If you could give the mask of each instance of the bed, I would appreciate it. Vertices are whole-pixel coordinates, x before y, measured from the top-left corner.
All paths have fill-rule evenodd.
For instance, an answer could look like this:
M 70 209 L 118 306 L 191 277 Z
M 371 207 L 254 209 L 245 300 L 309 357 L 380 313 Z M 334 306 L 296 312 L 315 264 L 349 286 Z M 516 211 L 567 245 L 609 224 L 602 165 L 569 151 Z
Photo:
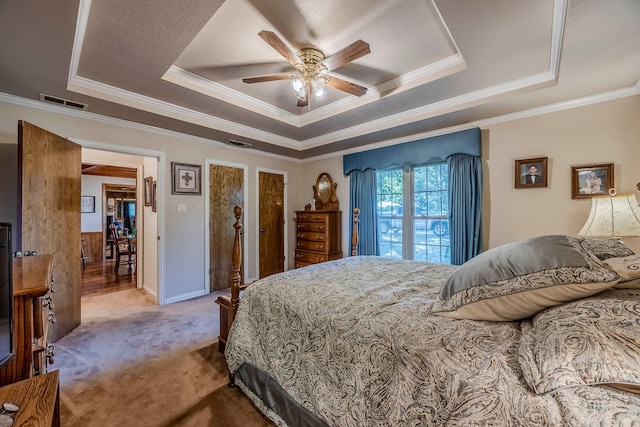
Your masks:
M 225 355 L 231 374 L 231 384 L 239 387 L 267 417 L 282 426 L 495 426 L 507 425 L 540 426 L 639 426 L 640 418 L 640 258 L 618 241 L 554 235 L 529 239 L 487 251 L 460 267 L 367 256 L 354 256 L 269 276 L 246 287 L 239 299 L 239 278 L 234 279 L 236 299 Z

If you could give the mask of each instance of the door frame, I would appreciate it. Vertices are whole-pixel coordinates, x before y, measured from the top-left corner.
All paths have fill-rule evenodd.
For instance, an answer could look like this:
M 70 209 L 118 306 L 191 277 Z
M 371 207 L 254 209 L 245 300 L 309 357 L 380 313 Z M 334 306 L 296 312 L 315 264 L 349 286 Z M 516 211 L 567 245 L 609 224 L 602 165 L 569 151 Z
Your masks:
M 83 148 L 87 148 L 124 154 L 134 155 L 152 158 L 156 158 L 158 162 L 157 177 L 157 188 L 164 188 L 163 183 L 166 182 L 166 154 L 160 151 L 126 146 L 107 143 L 70 137 L 69 140 L 78 144 Z M 164 270 L 166 265 L 165 260 L 164 240 L 160 237 L 165 235 L 164 197 L 159 191 L 157 196 L 158 236 L 158 243 L 157 272 L 158 284 L 156 300 L 158 305 L 165 305 L 164 278 L 165 274 Z M 137 180 L 140 184 L 137 187 L 137 198 L 140 203 L 144 204 L 144 175 L 141 165 L 133 165 L 137 169 Z M 141 251 L 141 259 L 144 259 L 144 247 L 139 245 L 136 249 Z M 143 274 L 137 274 L 137 286 L 139 288 Z M 131 164 L 127 165 L 119 164 L 118 166 L 125 166 L 132 167 Z M 110 163 L 101 161 L 101 164 L 112 164 Z M 145 232 L 143 228 L 142 233 Z
M 258 167 L 256 169 L 256 183 L 255 188 L 259 189 L 259 182 L 260 172 L 263 172 L 278 175 L 283 175 L 284 182 L 283 197 L 284 218 L 285 222 L 283 230 L 285 235 L 283 237 L 284 241 L 284 271 L 288 271 L 288 227 L 289 222 L 287 218 L 288 212 L 288 194 L 287 190 L 288 186 L 288 173 L 287 171 Z M 255 201 L 256 211 L 255 227 L 256 243 L 255 248 L 256 270 L 256 274 L 259 276 L 260 271 L 259 266 L 260 258 L 259 254 L 260 224 L 259 199 L 260 195 L 258 191 L 256 191 Z
M 248 245 L 248 232 L 247 228 L 248 220 L 248 181 L 248 165 L 223 161 L 215 159 L 206 159 L 205 164 L 204 183 L 204 217 L 205 227 L 204 244 L 205 248 L 204 253 L 204 272 L 203 295 L 210 294 L 210 276 L 209 272 L 210 266 L 210 234 L 211 232 L 209 219 L 210 215 L 210 166 L 218 166 L 231 167 L 243 170 L 243 211 L 242 218 L 245 230 L 243 230 L 243 255 L 242 260 L 243 276 L 247 280 L 248 274 L 247 251 Z M 233 227 L 233 223 L 230 219 L 229 228 Z M 229 218 L 233 217 L 231 212 Z

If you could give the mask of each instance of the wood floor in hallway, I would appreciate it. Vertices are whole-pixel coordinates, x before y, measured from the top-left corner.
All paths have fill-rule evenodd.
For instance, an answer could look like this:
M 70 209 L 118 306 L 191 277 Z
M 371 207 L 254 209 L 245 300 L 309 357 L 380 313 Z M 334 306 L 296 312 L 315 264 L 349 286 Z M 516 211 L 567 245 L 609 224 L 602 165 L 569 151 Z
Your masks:
M 81 274 L 81 296 L 84 297 L 90 295 L 105 293 L 116 292 L 136 288 L 136 280 L 135 269 L 129 270 L 126 261 L 121 265 L 117 273 L 114 271 L 115 261 L 108 261 L 104 262 L 97 262 L 87 263 Z

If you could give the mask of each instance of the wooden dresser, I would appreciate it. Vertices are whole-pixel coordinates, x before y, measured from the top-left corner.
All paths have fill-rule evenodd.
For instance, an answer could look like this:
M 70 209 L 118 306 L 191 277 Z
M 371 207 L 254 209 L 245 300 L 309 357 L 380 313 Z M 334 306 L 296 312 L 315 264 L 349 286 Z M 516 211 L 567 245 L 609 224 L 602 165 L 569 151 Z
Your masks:
M 4 385 L 27 379 L 42 374 L 46 373 L 48 363 L 53 363 L 53 346 L 48 343 L 48 323 L 54 321 L 53 304 L 50 294 L 53 290 L 52 263 L 52 255 L 29 256 L 13 259 L 13 286 L 14 304 L 13 308 L 14 328 L 14 358 L 0 370 L 0 385 Z
M 296 235 L 295 268 L 302 267 L 323 262 L 342 258 L 341 243 L 341 211 L 334 210 L 318 211 L 305 210 L 296 212 L 297 218 L 296 226 L 297 230 Z

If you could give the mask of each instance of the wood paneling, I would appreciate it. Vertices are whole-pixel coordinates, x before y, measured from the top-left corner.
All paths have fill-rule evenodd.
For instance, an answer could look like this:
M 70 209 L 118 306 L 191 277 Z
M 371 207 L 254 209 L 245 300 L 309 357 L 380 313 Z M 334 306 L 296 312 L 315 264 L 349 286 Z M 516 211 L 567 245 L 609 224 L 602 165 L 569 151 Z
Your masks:
M 266 276 L 284 271 L 285 254 L 284 253 L 284 228 L 285 224 L 284 209 L 284 176 L 279 174 L 259 172 L 259 187 L 258 191 L 259 197 L 259 278 L 268 277 Z
M 232 267 L 232 256 L 234 237 L 235 232 L 232 226 L 234 222 L 234 206 L 244 204 L 244 169 L 217 165 L 211 165 L 209 170 L 210 180 L 210 198 L 209 202 L 210 210 L 210 290 L 213 291 L 227 288 L 231 286 Z
M 84 175 L 107 176 L 112 177 L 129 178 L 136 179 L 137 175 L 137 170 L 133 168 L 106 165 L 82 164 L 82 174 Z
M 103 257 L 105 252 L 103 246 L 103 232 L 84 232 L 80 234 L 82 239 L 83 239 L 84 251 L 86 258 L 87 256 L 86 262 L 99 262 L 104 261 Z
M 53 265 L 52 269 L 55 282 L 55 307 L 56 323 L 51 325 L 50 336 L 53 343 L 80 324 L 80 298 L 81 284 L 80 280 L 81 264 L 80 250 L 81 234 L 80 230 L 81 154 L 81 147 L 70 141 L 26 122 L 19 121 L 19 151 L 22 162 L 21 210 L 22 220 L 22 252 L 29 250 L 42 254 L 49 253 L 53 254 Z

